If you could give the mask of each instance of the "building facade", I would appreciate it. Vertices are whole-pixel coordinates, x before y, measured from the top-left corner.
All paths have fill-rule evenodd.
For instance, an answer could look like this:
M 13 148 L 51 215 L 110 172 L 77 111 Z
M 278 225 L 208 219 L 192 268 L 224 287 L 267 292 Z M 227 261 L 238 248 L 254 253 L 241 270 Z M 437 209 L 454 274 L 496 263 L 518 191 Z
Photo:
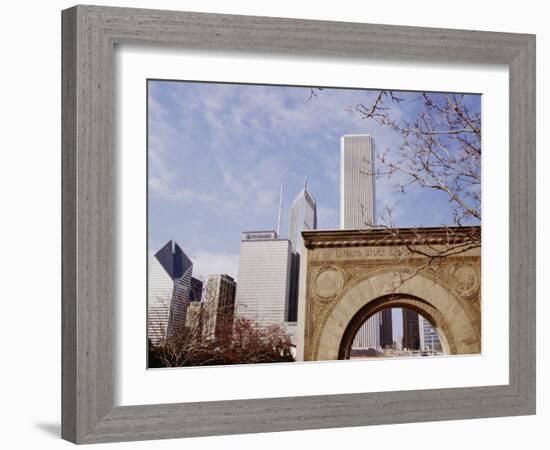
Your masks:
M 393 342 L 393 330 L 392 309 L 388 307 L 379 313 L 381 317 L 380 326 L 380 345 L 382 349 L 387 349 L 392 348 Z
M 166 337 L 168 319 L 174 286 L 173 280 L 154 256 L 151 253 L 148 258 L 148 298 L 147 321 L 147 330 L 149 339 L 153 345 L 160 345 Z
M 205 312 L 204 303 L 199 301 L 194 301 L 189 303 L 187 310 L 186 319 L 186 326 L 189 331 L 192 335 L 195 340 L 201 340 L 203 336 L 204 332 L 204 322 Z
M 380 340 L 381 314 L 377 313 L 366 320 L 366 321 L 358 330 L 353 342 L 352 347 L 353 350 L 364 350 L 368 349 L 381 350 Z
M 419 334 L 420 350 L 425 351 L 432 351 L 440 353 L 443 353 L 441 341 L 439 335 L 437 331 L 430 322 L 420 315 L 418 315 L 419 325 Z
M 304 187 L 298 194 L 292 202 L 289 215 L 289 238 L 291 246 L 291 269 L 288 314 L 286 318 L 288 322 L 297 322 L 299 290 L 300 266 L 300 256 L 302 252 L 303 244 L 301 233 L 306 230 L 308 231 L 317 229 L 317 216 L 316 201 L 309 191 L 304 181 Z
M 290 241 L 286 239 L 278 239 L 276 231 L 260 231 L 256 232 L 242 232 L 241 239 L 237 290 L 236 288 L 235 314 L 254 321 L 261 325 L 283 325 L 288 317 L 291 258 L 291 248 Z
M 346 135 L 341 137 L 340 184 L 340 229 L 360 229 L 367 228 L 374 224 L 375 214 L 374 204 L 375 196 L 373 153 L 373 143 L 370 135 Z
M 222 333 L 228 331 L 233 323 L 235 304 L 236 289 L 237 285 L 233 278 L 226 274 L 217 274 L 215 275 L 209 275 L 204 294 L 204 320 L 203 335 L 208 338 L 219 338 Z
M 317 216 L 316 201 L 308 189 L 305 182 L 303 189 L 297 194 L 292 203 L 289 214 L 289 238 L 293 252 L 301 253 L 302 251 L 303 243 L 301 233 L 305 230 L 313 230 L 317 229 Z
M 344 230 L 367 228 L 375 224 L 375 192 L 372 136 L 366 135 L 345 135 L 341 137 L 340 150 L 340 228 Z M 377 350 L 381 349 L 380 334 L 380 327 L 383 322 L 379 312 L 364 324 L 357 334 L 353 349 L 360 349 L 372 348 Z
M 154 345 L 159 345 L 165 340 L 182 332 L 185 328 L 187 308 L 189 304 L 193 264 L 177 243 L 170 240 L 155 254 L 149 256 L 148 296 L 148 314 L 147 321 L 148 337 Z
M 202 281 L 196 278 L 192 277 L 191 279 L 190 288 L 190 294 L 189 301 L 192 302 L 200 302 L 202 298 L 203 285 Z
M 403 316 L 403 349 L 410 350 L 419 350 L 420 348 L 419 314 L 415 311 L 411 309 L 407 308 L 403 308 L 402 312 Z

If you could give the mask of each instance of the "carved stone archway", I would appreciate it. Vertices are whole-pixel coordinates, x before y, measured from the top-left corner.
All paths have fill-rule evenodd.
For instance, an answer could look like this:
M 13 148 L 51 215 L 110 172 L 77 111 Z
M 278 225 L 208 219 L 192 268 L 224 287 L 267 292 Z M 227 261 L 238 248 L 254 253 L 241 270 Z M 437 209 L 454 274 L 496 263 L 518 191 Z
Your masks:
M 360 309 L 352 319 L 345 330 L 342 338 L 340 344 L 338 359 L 349 359 L 354 338 L 364 322 L 373 315 L 386 308 L 408 308 L 413 310 L 420 314 L 432 324 L 439 332 L 442 347 L 445 354 L 457 354 L 457 349 L 456 342 L 445 319 L 442 314 L 431 305 L 423 300 L 410 295 L 396 294 L 389 294 L 368 303 Z
M 339 230 L 335 231 L 312 231 L 303 233 L 306 249 L 302 270 L 306 275 L 302 281 L 300 301 L 299 324 L 303 325 L 303 340 L 299 344 L 299 358 L 307 361 L 344 359 L 351 345 L 350 340 L 367 317 L 387 307 L 405 307 L 415 310 L 432 322 L 437 328 L 442 338 L 444 348 L 448 354 L 475 354 L 481 352 L 480 271 L 480 247 L 472 248 L 426 266 L 426 260 L 420 255 L 410 251 L 410 246 L 403 240 L 389 240 L 387 234 L 379 231 Z M 433 234 L 432 244 L 437 246 L 442 233 L 448 233 L 446 229 L 432 228 L 422 232 Z M 400 235 L 406 236 L 406 229 Z

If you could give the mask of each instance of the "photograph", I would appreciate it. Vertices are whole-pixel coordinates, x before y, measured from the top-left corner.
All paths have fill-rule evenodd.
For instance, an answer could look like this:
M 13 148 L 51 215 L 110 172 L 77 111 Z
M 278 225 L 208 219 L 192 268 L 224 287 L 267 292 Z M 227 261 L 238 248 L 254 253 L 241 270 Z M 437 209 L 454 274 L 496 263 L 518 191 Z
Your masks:
M 481 95 L 473 93 L 396 91 L 380 89 L 269 85 L 147 79 L 147 238 L 147 322 L 148 368 L 363 359 L 431 357 L 481 353 Z

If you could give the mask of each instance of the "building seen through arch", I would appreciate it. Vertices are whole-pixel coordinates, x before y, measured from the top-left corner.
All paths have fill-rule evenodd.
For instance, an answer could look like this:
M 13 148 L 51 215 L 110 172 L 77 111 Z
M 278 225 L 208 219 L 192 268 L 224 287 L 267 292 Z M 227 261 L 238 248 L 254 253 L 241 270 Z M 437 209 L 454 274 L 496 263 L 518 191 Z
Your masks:
M 429 321 L 416 311 L 406 308 L 387 308 L 370 317 L 359 329 L 354 338 L 350 355 L 351 358 L 374 357 L 382 357 L 413 356 L 420 353 L 424 356 L 441 355 L 445 354 L 443 350 L 437 329 Z M 378 324 L 380 331 L 380 341 L 377 347 L 368 346 L 364 344 L 363 330 L 374 323 Z

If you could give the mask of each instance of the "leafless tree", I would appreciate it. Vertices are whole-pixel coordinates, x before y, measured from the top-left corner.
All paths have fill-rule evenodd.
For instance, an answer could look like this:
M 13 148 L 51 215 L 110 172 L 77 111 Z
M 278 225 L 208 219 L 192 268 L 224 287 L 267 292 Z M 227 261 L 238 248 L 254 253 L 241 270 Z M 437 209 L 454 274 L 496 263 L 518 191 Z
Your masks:
M 394 219 L 397 205 L 384 205 L 381 213 L 373 223 L 365 222 L 365 232 L 384 231 L 388 241 L 405 248 L 401 260 L 415 256 L 416 269 L 411 269 L 409 274 L 400 276 L 394 287 L 395 289 L 421 271 L 439 264 L 448 258 L 481 247 L 481 229 L 478 225 L 481 221 L 481 115 L 479 109 L 471 106 L 470 97 L 464 94 L 419 92 L 415 93 L 404 93 L 388 90 L 380 90 L 367 93 L 367 101 L 355 104 L 347 109 L 366 121 L 372 121 L 395 132 L 402 139 L 397 148 L 379 149 L 374 161 L 366 161 L 361 171 L 378 179 L 385 177 L 393 184 L 396 191 L 404 194 L 413 189 L 418 188 L 442 192 L 449 201 L 450 220 L 445 224 L 437 224 L 437 229 L 432 232 L 426 227 L 401 228 Z M 323 88 L 309 88 L 309 102 L 322 95 Z M 365 205 L 359 205 L 365 217 Z M 406 109 L 403 103 L 410 103 Z
M 390 127 L 402 136 L 403 140 L 397 152 L 386 149 L 377 155 L 375 175 L 380 176 L 402 175 L 396 188 L 405 193 L 412 185 L 443 192 L 450 201 L 454 225 L 461 226 L 464 222 L 481 221 L 481 116 L 479 111 L 472 111 L 466 102 L 464 94 L 449 94 L 419 93 L 412 101 L 416 103 L 419 111 L 412 118 L 394 117 L 391 106 L 406 101 L 393 91 L 379 91 L 372 102 L 366 105 L 362 103 L 356 105 L 355 109 L 363 119 L 376 121 L 380 124 Z
M 150 361 L 156 361 L 159 366 L 170 367 L 240 364 L 270 362 L 295 361 L 292 352 L 292 343 L 290 337 L 282 327 L 278 326 L 264 327 L 251 320 L 241 317 L 233 318 L 233 306 L 214 306 L 205 302 L 191 302 L 187 312 L 186 325 L 182 331 L 176 335 L 168 336 L 155 346 L 150 345 Z M 231 311 L 219 310 L 231 307 Z
M 384 90 L 374 92 L 369 102 L 355 104 L 352 108 L 361 118 L 391 128 L 402 138 L 398 148 L 386 148 L 378 152 L 374 165 L 368 165 L 365 174 L 389 178 L 398 192 L 405 193 L 414 188 L 433 190 L 443 193 L 449 201 L 451 223 L 445 224 L 443 237 L 440 232 L 436 240 L 428 233 L 415 228 L 404 230 L 398 227 L 394 220 L 395 205 L 385 205 L 378 224 L 365 224 L 370 228 L 380 228 L 387 231 L 388 238 L 401 242 L 411 254 L 422 257 L 423 262 L 418 270 L 481 245 L 481 229 L 476 226 L 481 220 L 481 112 L 470 106 L 466 95 L 422 92 L 412 96 Z M 400 105 L 404 102 L 413 102 L 407 110 L 414 112 L 406 115 L 400 113 Z

